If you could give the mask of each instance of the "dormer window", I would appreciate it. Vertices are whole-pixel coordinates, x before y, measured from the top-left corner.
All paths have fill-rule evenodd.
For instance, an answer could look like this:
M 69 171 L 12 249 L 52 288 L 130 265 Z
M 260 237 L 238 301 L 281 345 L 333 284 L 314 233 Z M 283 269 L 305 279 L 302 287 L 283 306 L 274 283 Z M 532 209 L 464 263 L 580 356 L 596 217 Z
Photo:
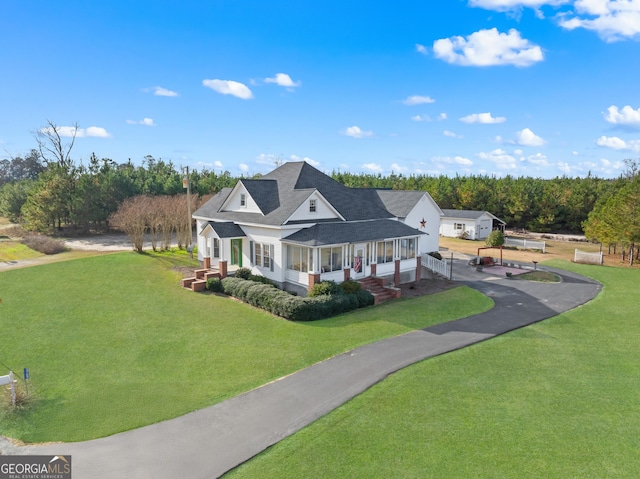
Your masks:
M 316 211 L 316 199 L 311 199 L 309 202 L 309 212 L 311 213 L 315 213 Z
M 241 194 L 240 197 L 240 206 L 242 207 L 246 207 L 246 196 L 245 194 Z

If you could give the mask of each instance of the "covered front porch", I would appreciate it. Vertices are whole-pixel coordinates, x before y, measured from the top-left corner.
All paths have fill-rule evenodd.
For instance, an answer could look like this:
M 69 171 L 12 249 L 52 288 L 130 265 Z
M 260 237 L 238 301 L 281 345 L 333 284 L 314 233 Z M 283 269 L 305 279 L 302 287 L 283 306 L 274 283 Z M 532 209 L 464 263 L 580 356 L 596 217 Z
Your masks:
M 285 284 L 296 285 L 309 289 L 316 283 L 327 280 L 331 280 L 339 283 L 350 279 L 359 280 L 369 277 L 382 278 L 393 285 L 420 280 L 421 262 L 418 254 L 420 237 L 425 234 L 395 220 L 379 220 L 354 223 L 325 223 L 301 230 L 281 240 L 286 258 Z

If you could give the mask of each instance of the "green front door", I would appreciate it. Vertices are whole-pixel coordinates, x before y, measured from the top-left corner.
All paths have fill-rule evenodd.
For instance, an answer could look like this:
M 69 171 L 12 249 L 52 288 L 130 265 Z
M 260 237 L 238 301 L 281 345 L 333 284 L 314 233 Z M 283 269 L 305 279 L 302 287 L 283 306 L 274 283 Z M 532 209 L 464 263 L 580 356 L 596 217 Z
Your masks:
M 231 265 L 237 265 L 238 267 L 242 267 L 242 239 L 231 239 Z

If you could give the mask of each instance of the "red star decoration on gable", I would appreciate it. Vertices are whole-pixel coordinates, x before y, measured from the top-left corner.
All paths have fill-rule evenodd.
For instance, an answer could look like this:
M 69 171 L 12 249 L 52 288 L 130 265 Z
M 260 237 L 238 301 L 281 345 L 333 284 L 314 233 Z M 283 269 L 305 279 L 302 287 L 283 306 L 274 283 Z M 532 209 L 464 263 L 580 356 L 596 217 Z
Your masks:
M 420 228 L 425 228 L 426 224 L 426 220 L 424 218 L 424 216 L 420 222 Z

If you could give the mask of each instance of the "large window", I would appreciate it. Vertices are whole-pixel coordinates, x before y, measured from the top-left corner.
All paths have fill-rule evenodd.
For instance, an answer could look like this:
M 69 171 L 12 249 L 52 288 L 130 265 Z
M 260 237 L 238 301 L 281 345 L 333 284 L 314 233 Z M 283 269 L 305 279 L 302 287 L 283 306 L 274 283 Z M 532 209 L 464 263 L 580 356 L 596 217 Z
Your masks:
M 412 238 L 413 239 L 402 239 L 400 248 L 401 248 L 400 256 L 401 260 L 415 258 L 416 254 L 416 239 Z
M 387 263 L 393 261 L 393 241 L 387 241 L 383 242 L 377 242 L 377 263 Z
M 213 238 L 213 257 L 216 258 L 220 258 L 220 240 L 217 238 Z
M 320 251 L 321 272 L 327 272 L 341 270 L 342 268 L 342 247 L 334 247 L 330 248 L 322 248 Z
M 292 245 L 287 245 L 287 269 L 303 272 L 313 271 L 313 252 L 311 249 Z
M 454 229 L 457 230 L 465 230 L 465 224 L 459 223 L 454 223 Z

